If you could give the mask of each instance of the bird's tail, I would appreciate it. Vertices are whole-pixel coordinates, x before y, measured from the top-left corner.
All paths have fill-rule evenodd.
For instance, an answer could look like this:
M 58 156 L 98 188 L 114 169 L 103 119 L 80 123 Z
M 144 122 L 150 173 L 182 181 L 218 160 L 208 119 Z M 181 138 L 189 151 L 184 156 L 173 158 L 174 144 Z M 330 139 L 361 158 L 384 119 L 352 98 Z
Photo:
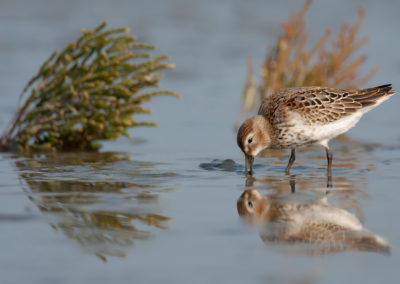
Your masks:
M 385 84 L 387 85 L 383 85 L 371 88 L 363 89 L 358 91 L 351 95 L 351 98 L 355 100 L 361 104 L 363 108 L 374 106 L 375 106 L 381 103 L 396 93 L 396 91 L 392 89 L 392 85 L 390 84 Z
M 371 251 L 380 253 L 385 254 L 390 254 L 391 252 L 391 247 L 389 243 L 381 237 L 377 235 L 369 234 L 371 235 L 365 235 L 358 239 L 354 244 L 354 249 L 362 251 Z

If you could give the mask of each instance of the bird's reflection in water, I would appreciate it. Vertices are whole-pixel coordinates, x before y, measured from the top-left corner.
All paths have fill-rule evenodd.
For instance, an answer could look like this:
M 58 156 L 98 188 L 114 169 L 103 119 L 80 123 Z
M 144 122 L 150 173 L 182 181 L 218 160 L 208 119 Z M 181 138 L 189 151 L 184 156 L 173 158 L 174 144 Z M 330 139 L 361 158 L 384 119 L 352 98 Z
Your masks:
M 240 216 L 248 223 L 255 224 L 260 231 L 260 235 L 264 243 L 268 245 L 276 245 L 286 252 L 313 255 L 319 255 L 335 253 L 343 251 L 370 251 L 388 254 L 391 250 L 390 246 L 386 240 L 366 229 L 356 216 L 347 210 L 335 206 L 327 200 L 333 193 L 316 196 L 309 193 L 297 193 L 295 189 L 295 179 L 291 179 L 291 193 L 263 195 L 256 189 L 252 188 L 244 191 L 237 201 L 237 209 Z
M 137 241 L 154 239 L 154 229 L 168 229 L 167 222 L 173 219 L 160 214 L 159 201 L 159 194 L 166 190 L 158 184 L 173 177 L 174 173 L 159 173 L 154 168 L 154 164 L 131 161 L 126 157 L 113 153 L 75 153 L 22 159 L 16 162 L 18 170 L 28 196 L 46 218 L 55 230 L 63 232 L 67 237 L 76 241 L 83 247 L 84 251 L 97 256 L 105 262 L 110 256 L 119 257 L 126 257 Z

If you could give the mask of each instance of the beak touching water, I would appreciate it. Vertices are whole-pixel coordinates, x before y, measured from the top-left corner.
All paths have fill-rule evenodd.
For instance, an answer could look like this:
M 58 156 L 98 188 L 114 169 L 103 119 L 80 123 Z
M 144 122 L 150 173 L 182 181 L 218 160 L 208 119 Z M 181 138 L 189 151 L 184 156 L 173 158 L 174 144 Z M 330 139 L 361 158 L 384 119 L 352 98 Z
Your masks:
M 254 157 L 249 155 L 245 155 L 245 173 L 248 174 L 252 175 L 253 171 L 252 169 L 253 167 Z

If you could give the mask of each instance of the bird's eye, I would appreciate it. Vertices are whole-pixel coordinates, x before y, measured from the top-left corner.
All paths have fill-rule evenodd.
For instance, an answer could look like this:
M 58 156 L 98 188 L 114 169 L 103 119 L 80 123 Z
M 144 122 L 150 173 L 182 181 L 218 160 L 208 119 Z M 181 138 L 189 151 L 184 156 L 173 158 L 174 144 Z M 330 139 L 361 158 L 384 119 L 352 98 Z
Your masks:
M 249 138 L 248 141 L 249 144 L 253 142 L 253 138 Z
M 248 201 L 248 206 L 251 208 L 253 208 L 253 203 L 250 201 Z

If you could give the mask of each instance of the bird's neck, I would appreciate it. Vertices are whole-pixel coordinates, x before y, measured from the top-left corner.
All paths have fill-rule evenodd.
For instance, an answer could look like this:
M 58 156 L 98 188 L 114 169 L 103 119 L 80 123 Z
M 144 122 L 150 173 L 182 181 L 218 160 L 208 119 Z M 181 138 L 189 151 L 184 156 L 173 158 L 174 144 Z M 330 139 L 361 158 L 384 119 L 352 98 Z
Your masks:
M 255 118 L 256 122 L 261 130 L 260 132 L 261 137 L 260 138 L 264 147 L 264 148 L 268 148 L 271 144 L 273 135 L 273 129 L 270 123 L 264 116 L 258 115 Z

